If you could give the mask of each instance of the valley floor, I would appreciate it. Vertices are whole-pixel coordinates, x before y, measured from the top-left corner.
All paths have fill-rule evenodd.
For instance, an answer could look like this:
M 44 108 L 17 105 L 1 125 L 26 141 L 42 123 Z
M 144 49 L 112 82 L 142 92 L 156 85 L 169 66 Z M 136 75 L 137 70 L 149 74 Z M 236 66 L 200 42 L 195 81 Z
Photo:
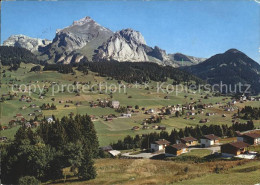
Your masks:
M 18 101 L 22 94 L 28 95 L 28 92 L 19 92 L 17 97 L 12 100 L 7 100 L 4 102 L 0 102 L 0 121 L 2 126 L 7 126 L 11 120 L 16 120 L 16 114 L 20 113 L 27 121 L 35 117 L 27 115 L 38 109 L 28 107 L 33 104 L 40 106 L 44 103 L 54 103 L 58 110 L 43 110 L 42 114 L 46 117 L 53 115 L 57 118 L 67 116 L 71 113 L 76 114 L 85 114 L 97 116 L 97 119 L 94 123 L 99 138 L 100 146 L 104 146 L 123 138 L 127 135 L 135 136 L 137 134 L 144 134 L 152 132 L 158 132 L 161 130 L 156 130 L 151 127 L 158 124 L 157 123 L 149 125 L 149 129 L 142 129 L 142 125 L 143 120 L 150 117 L 150 114 L 145 114 L 140 108 L 151 109 L 159 109 L 165 106 L 172 105 L 183 104 L 200 101 L 201 104 L 213 104 L 213 107 L 205 109 L 204 114 L 197 114 L 184 119 L 187 116 L 175 117 L 175 115 L 165 116 L 159 125 L 165 126 L 168 133 L 173 129 L 179 129 L 188 126 L 204 125 L 198 121 L 206 118 L 210 120 L 206 125 L 213 124 L 221 125 L 223 124 L 232 125 L 232 116 L 237 110 L 228 112 L 218 106 L 225 105 L 231 101 L 231 97 L 213 96 L 210 93 L 210 98 L 202 98 L 209 93 L 203 91 L 199 93 L 194 93 L 190 91 L 186 91 L 176 93 L 174 90 L 172 94 L 167 94 L 168 98 L 165 99 L 166 94 L 161 91 L 157 93 L 157 82 L 150 82 L 150 87 L 149 91 L 145 89 L 145 85 L 138 85 L 137 89 L 134 84 L 128 84 L 127 93 L 114 92 L 112 99 L 109 93 L 90 93 L 92 92 L 83 93 L 78 96 L 74 93 L 57 93 L 54 97 L 52 94 L 51 82 L 56 82 L 62 84 L 68 84 L 72 85 L 74 81 L 81 82 L 87 82 L 89 81 L 97 83 L 118 84 L 117 80 L 101 77 L 91 71 L 87 76 L 75 69 L 76 74 L 63 74 L 51 71 L 43 71 L 39 73 L 29 72 L 33 64 L 21 64 L 21 68 L 14 72 L 9 72 L 6 67 L 6 77 L 2 79 L 2 85 L 0 95 L 6 94 L 12 90 L 10 82 L 14 81 L 15 84 L 30 84 L 42 87 L 45 85 L 50 88 L 43 99 L 39 99 L 39 91 L 31 94 L 32 102 L 28 103 L 23 101 Z M 90 107 L 90 101 L 97 101 L 97 99 L 105 99 L 118 100 L 121 106 L 139 106 L 139 113 L 134 113 L 131 118 L 119 118 L 107 121 L 100 117 L 114 113 L 117 117 L 121 115 L 112 108 L 103 108 L 99 107 L 93 108 Z M 11 140 L 20 125 L 1 131 L 1 136 L 5 136 Z M 238 103 L 234 106 L 241 109 L 245 106 L 259 107 L 260 101 L 249 101 L 244 103 Z M 256 128 L 260 128 L 260 120 L 253 120 Z M 135 126 L 141 127 L 139 130 L 131 130 Z M 206 116 L 206 113 L 216 113 L 211 116 Z M 65 103 L 66 100 L 70 100 L 75 103 Z M 80 106 L 75 105 L 76 102 L 81 102 Z M 238 120 L 236 121 L 245 122 L 248 120 Z M 165 82 L 171 84 L 172 80 Z M 63 104 L 58 102 L 63 100 Z M 64 106 L 69 104 L 69 108 Z M 225 113 L 226 117 L 221 116 Z M 55 98 L 54 102 L 51 98 Z

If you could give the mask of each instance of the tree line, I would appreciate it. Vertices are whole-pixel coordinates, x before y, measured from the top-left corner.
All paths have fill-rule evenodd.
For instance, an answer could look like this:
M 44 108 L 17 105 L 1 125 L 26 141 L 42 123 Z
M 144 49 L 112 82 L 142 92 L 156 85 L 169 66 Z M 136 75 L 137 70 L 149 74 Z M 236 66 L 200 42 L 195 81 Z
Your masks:
M 176 83 L 185 82 L 195 81 L 198 83 L 202 83 L 202 80 L 194 76 L 189 73 L 183 71 L 169 66 L 161 66 L 157 64 L 149 62 L 126 62 L 106 61 L 100 62 L 87 62 L 83 64 L 88 67 L 88 69 L 99 74 L 100 76 L 107 77 L 111 77 L 117 80 L 123 80 L 129 83 L 139 82 L 139 83 L 151 81 L 151 80 L 156 81 L 161 81 L 163 82 L 167 80 L 167 78 L 173 79 Z
M 70 73 L 74 74 L 73 66 L 78 70 L 81 71 L 85 74 L 88 74 L 88 70 L 95 72 L 104 77 L 111 77 L 117 80 L 123 80 L 129 83 L 134 83 L 136 82 L 141 83 L 151 81 L 151 80 L 165 82 L 168 78 L 172 79 L 174 84 L 178 84 L 182 82 L 189 82 L 194 81 L 197 83 L 204 83 L 201 79 L 187 72 L 174 68 L 170 66 L 161 66 L 157 64 L 149 62 L 122 62 L 101 60 L 96 62 L 88 62 L 86 59 L 81 61 L 80 63 L 64 64 L 57 63 L 55 64 L 49 64 L 45 62 L 38 60 L 36 55 L 35 55 L 28 50 L 23 48 L 3 46 L 0 47 L 0 58 L 2 65 L 7 65 L 11 66 L 9 70 L 17 70 L 20 66 L 21 62 L 27 63 L 31 63 L 44 65 L 43 71 L 55 71 L 66 74 Z M 40 66 L 36 66 L 31 69 L 31 71 L 38 71 L 41 69 Z
M 150 144 L 158 140 L 159 139 L 165 139 L 169 141 L 173 144 L 175 144 L 177 140 L 179 140 L 184 137 L 188 137 L 191 136 L 197 139 L 199 139 L 204 135 L 213 134 L 219 137 L 227 136 L 228 137 L 234 137 L 235 135 L 235 131 L 241 131 L 239 132 L 255 129 L 253 121 L 249 121 L 246 123 L 235 123 L 231 125 L 233 126 L 223 125 L 212 125 L 212 124 L 208 126 L 206 125 L 201 126 L 197 125 L 196 127 L 187 127 L 187 126 L 183 129 L 181 129 L 178 131 L 175 129 L 171 131 L 171 133 L 166 132 L 168 131 L 155 132 L 147 134 L 141 135 L 143 136 L 137 135 L 135 137 L 127 136 L 122 140 L 119 140 L 115 143 L 110 143 L 114 150 L 115 149 L 120 150 L 124 150 L 138 148 L 146 149 L 150 148 Z
M 74 73 L 73 66 L 74 65 L 66 64 L 46 64 L 43 69 L 43 71 L 55 71 L 66 74 L 73 73 Z
M 174 84 L 178 84 L 182 82 L 189 82 L 194 81 L 197 83 L 203 83 L 203 81 L 195 76 L 188 73 L 184 71 L 174 68 L 170 66 L 161 66 L 157 64 L 149 62 L 121 62 L 113 61 L 91 62 L 85 61 L 85 62 L 70 64 L 46 64 L 43 69 L 45 71 L 57 71 L 61 73 L 73 73 L 73 67 L 76 67 L 76 70 L 81 71 L 86 75 L 88 74 L 88 71 L 92 71 L 103 77 L 111 77 L 117 80 L 123 80 L 129 83 L 134 83 L 136 82 L 141 83 L 151 81 L 151 80 L 156 81 L 160 81 L 164 82 L 169 78 L 173 80 Z
M 43 103 L 42 106 L 39 107 L 43 110 L 56 110 L 57 109 L 56 104 L 55 106 L 52 102 L 51 106 L 49 103 L 45 104 L 47 103 Z
M 6 66 L 10 66 L 15 69 L 20 67 L 20 63 L 22 62 L 27 63 L 32 63 L 37 64 L 41 63 L 41 61 L 37 59 L 36 55 L 35 55 L 28 50 L 24 48 L 15 47 L 7 46 L 0 46 L 0 60 L 2 65 Z
M 19 128 L 19 129 L 15 135 L 14 141 L 8 144 L 1 145 L 1 170 L 2 174 L 1 179 L 3 184 L 15 184 L 26 181 L 38 180 L 42 182 L 63 178 L 62 169 L 69 167 L 71 172 L 81 180 L 87 180 L 95 178 L 96 176 L 93 159 L 99 156 L 98 141 L 95 129 L 93 123 L 88 115 L 77 115 L 74 117 L 64 117 L 60 120 L 54 117 L 54 122 L 50 124 L 43 121 L 35 132 L 30 129 L 23 126 Z

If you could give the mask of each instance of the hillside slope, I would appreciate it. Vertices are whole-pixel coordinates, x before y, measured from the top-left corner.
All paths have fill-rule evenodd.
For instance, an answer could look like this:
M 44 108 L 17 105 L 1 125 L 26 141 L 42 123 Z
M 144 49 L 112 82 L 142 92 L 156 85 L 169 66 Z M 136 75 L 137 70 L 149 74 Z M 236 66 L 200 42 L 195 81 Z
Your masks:
M 215 55 L 201 63 L 197 65 L 181 68 L 205 80 L 211 84 L 217 84 L 221 83 L 231 85 L 233 91 L 234 89 L 234 85 L 239 83 L 246 84 L 251 84 L 251 93 L 260 93 L 260 65 L 242 52 L 238 50 L 234 49 L 230 49 L 224 53 Z

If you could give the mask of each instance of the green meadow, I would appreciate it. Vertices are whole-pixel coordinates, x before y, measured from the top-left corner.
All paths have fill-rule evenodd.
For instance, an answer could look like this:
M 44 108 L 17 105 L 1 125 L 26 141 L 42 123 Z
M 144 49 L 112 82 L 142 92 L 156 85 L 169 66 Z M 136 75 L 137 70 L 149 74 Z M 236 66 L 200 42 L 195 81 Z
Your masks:
M 170 93 L 165 92 L 168 84 L 173 82 L 169 79 L 166 83 L 158 82 L 149 82 L 149 91 L 146 84 L 130 84 L 122 81 L 126 88 L 120 86 L 117 80 L 105 77 L 101 77 L 91 71 L 86 75 L 76 70 L 74 75 L 70 74 L 63 74 L 52 71 L 29 72 L 33 64 L 21 64 L 21 68 L 14 72 L 9 71 L 4 66 L 6 77 L 1 78 L 2 85 L 0 95 L 4 95 L 10 92 L 13 94 L 11 80 L 14 80 L 13 84 L 23 84 L 22 88 L 30 84 L 33 92 L 18 92 L 18 88 L 14 88 L 18 95 L 12 100 L 7 100 L 0 103 L 0 121 L 3 126 L 8 125 L 9 121 L 15 119 L 16 114 L 20 113 L 28 120 L 32 119 L 35 117 L 27 115 L 41 108 L 30 108 L 29 105 L 33 104 L 40 106 L 44 103 L 55 104 L 58 110 L 42 110 L 43 116 L 49 116 L 53 115 L 58 118 L 72 114 L 82 114 L 95 115 L 98 119 L 94 122 L 101 146 L 107 145 L 120 139 L 122 139 L 127 135 L 133 136 L 137 134 L 142 134 L 152 132 L 159 132 L 151 128 L 154 124 L 149 125 L 150 128 L 143 130 L 141 124 L 145 118 L 152 116 L 144 114 L 141 108 L 150 109 L 158 109 L 164 106 L 190 103 L 200 101 L 201 104 L 207 104 L 212 103 L 214 107 L 204 110 L 204 114 L 199 114 L 185 118 L 187 116 L 176 117 L 173 115 L 167 116 L 158 124 L 166 126 L 166 130 L 179 129 L 188 126 L 204 125 L 198 121 L 207 118 L 211 121 L 205 124 L 232 124 L 232 115 L 237 112 L 227 112 L 218 107 L 230 101 L 230 97 L 220 97 L 210 96 L 207 100 L 203 97 L 209 93 L 203 91 L 197 92 L 185 89 L 182 92 L 179 86 L 177 91 L 176 86 L 168 86 Z M 139 113 L 133 114 L 131 118 L 118 118 L 111 121 L 106 121 L 101 117 L 106 115 L 113 114 L 119 116 L 121 115 L 112 108 L 90 107 L 89 101 L 97 101 L 97 99 L 103 99 L 118 100 L 121 106 L 139 106 Z M 62 92 L 61 84 L 72 86 L 73 82 L 86 83 L 91 82 L 91 85 L 96 84 L 102 84 L 102 92 L 92 92 L 88 90 L 83 90 L 81 85 L 79 85 L 80 93 L 77 97 L 75 92 L 69 93 L 65 87 L 65 92 Z M 7 136 L 11 140 L 18 127 L 1 131 L 1 136 Z M 32 102 L 28 103 L 23 101 L 19 101 L 20 95 L 26 95 L 32 97 Z M 39 99 L 40 93 L 44 85 L 50 88 L 43 99 Z M 246 105 L 259 106 L 259 102 L 247 102 L 242 104 L 238 103 L 236 107 L 242 107 Z M 256 127 L 260 127 L 260 120 L 254 120 Z M 206 116 L 206 112 L 215 112 L 214 116 Z M 131 130 L 135 126 L 139 126 L 140 130 L 135 131 Z M 78 102 L 82 103 L 78 107 L 74 104 Z M 57 84 L 51 88 L 52 81 Z M 99 87 L 95 86 L 93 90 L 97 91 Z M 66 103 L 67 100 L 73 101 L 73 103 Z M 116 90 L 111 94 L 109 90 Z M 227 117 L 221 117 L 224 113 Z M 69 108 L 64 106 L 69 104 Z M 244 119 L 239 121 L 246 122 Z M 36 90 L 34 87 L 38 87 Z M 21 107 L 27 107 L 24 109 Z

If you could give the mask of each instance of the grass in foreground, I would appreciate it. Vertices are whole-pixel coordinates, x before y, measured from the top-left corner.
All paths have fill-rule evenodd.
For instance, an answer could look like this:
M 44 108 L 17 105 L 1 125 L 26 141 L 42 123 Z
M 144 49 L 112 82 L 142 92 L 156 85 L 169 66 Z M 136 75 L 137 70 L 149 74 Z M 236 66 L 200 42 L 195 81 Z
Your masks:
M 208 174 L 204 176 L 185 181 L 180 182 L 177 184 L 193 184 L 193 185 L 197 184 L 199 185 L 204 184 L 211 185 L 209 184 L 220 185 L 232 185 L 251 185 L 255 184 L 260 183 L 260 161 L 253 161 L 244 165 L 238 166 L 235 167 L 227 171 L 220 173 L 216 173 Z
M 92 184 L 139 184 L 175 184 L 178 182 L 182 182 L 179 184 L 186 184 L 184 183 L 194 180 L 196 183 L 196 179 L 202 184 L 208 184 L 199 179 L 214 177 L 221 178 L 223 174 L 230 174 L 228 175 L 244 173 L 236 171 L 237 170 L 245 169 L 250 168 L 250 170 L 252 166 L 259 166 L 260 161 L 255 161 L 245 164 L 249 161 L 244 160 L 232 161 L 222 161 L 214 162 L 196 163 L 196 164 L 190 161 L 188 162 L 179 162 L 158 160 L 140 159 L 136 160 L 130 159 L 99 159 L 95 161 L 95 166 L 97 170 L 97 175 L 96 179 L 88 181 L 73 181 L 76 179 L 71 178 L 66 181 L 60 180 L 60 182 L 55 182 L 58 184 Z M 245 184 L 250 184 L 257 183 L 256 173 L 259 173 L 259 168 L 254 171 L 250 172 L 250 177 L 244 179 Z M 234 184 L 239 184 L 241 178 L 237 177 L 233 177 L 231 182 Z M 221 173 L 217 174 L 215 172 L 217 167 L 221 169 Z M 214 185 L 217 181 L 211 179 L 211 180 Z M 223 179 L 221 184 L 225 184 Z M 235 171 L 231 168 L 235 167 Z
M 207 156 L 211 154 L 211 150 L 205 149 L 195 149 L 193 150 L 192 150 L 189 152 L 182 155 L 183 156 L 190 156 L 203 157 Z

